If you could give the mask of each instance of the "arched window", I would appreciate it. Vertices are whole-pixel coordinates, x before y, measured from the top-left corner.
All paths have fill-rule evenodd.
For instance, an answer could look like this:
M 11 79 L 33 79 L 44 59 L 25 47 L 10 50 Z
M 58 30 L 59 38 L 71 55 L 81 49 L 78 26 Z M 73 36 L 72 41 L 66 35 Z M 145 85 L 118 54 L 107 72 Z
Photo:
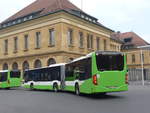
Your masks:
M 15 61 L 12 66 L 13 71 L 14 70 L 18 70 L 18 65 Z
M 29 63 L 26 61 L 24 61 L 22 67 L 23 65 L 23 70 L 25 70 L 29 69 Z
M 9 64 L 5 63 L 3 65 L 3 70 L 8 70 L 8 65 Z
M 40 60 L 36 60 L 34 63 L 34 68 L 38 68 L 42 67 L 42 64 Z
M 47 63 L 48 66 L 52 64 L 56 64 L 56 63 L 55 59 L 51 58 L 50 58 Z
M 73 61 L 74 59 L 73 58 L 69 58 L 69 62 Z

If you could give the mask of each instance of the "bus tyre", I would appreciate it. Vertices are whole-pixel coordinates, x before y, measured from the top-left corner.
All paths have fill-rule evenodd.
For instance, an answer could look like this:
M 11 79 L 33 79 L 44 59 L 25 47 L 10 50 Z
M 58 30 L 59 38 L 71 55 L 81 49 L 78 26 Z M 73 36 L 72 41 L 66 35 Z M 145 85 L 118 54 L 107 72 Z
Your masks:
M 33 83 L 31 83 L 30 86 L 30 90 L 31 90 L 35 89 L 33 87 Z
M 53 88 L 54 92 L 58 92 L 58 87 L 57 83 L 54 83 Z
M 75 93 L 76 95 L 80 95 L 79 85 L 77 84 L 75 84 Z

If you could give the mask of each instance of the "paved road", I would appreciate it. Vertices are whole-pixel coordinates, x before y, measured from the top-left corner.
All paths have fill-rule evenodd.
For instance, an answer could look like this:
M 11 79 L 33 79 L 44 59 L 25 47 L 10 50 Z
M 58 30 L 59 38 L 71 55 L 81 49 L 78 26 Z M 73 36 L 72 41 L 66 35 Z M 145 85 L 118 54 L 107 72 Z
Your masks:
M 83 96 L 79 97 L 71 93 L 67 93 L 63 92 L 56 93 L 47 91 L 31 91 L 19 89 L 4 90 L 0 90 L 0 113 L 150 113 L 150 86 L 144 86 L 146 87 L 138 86 L 130 86 L 128 92 L 114 93 L 110 93 L 106 96 L 95 96 L 97 97 L 89 96 Z

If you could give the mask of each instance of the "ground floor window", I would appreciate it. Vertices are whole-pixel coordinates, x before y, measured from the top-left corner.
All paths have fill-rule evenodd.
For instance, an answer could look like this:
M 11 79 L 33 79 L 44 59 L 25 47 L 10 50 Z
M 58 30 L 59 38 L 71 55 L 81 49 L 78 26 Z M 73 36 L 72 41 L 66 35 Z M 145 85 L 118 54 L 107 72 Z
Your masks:
M 47 62 L 47 66 L 51 65 L 52 64 L 56 64 L 56 60 L 54 58 L 50 58 Z
M 29 69 L 29 65 L 28 61 L 24 61 L 23 64 L 23 70 L 25 70 Z
M 38 68 L 42 67 L 42 64 L 40 60 L 36 60 L 34 63 L 34 68 Z
M 15 61 L 12 65 L 12 69 L 14 70 L 18 70 L 18 65 Z
M 8 65 L 9 64 L 5 63 L 3 65 L 3 70 L 8 70 Z

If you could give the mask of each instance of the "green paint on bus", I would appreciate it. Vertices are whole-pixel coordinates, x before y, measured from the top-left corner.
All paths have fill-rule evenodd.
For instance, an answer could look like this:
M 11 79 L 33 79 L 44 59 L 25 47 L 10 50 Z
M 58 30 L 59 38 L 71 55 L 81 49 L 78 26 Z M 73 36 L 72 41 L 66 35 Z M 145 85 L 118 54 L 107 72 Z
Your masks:
M 73 61 L 70 63 L 66 64 L 65 83 L 65 88 L 64 90 L 68 91 L 72 91 L 76 92 L 77 89 L 78 91 L 78 93 L 84 93 L 88 94 L 97 93 L 102 93 L 113 92 L 126 91 L 128 90 L 127 77 L 127 72 L 126 55 L 122 54 L 124 53 L 116 52 L 106 52 L 98 51 L 90 54 L 85 57 L 82 57 Z
M 21 82 L 22 78 L 21 80 L 21 75 L 20 71 L 15 71 L 3 70 L 5 71 L 0 71 L 0 88 L 10 88 L 17 87 L 21 86 Z
M 24 78 L 25 76 L 25 81 L 24 86 L 25 88 L 47 90 L 55 90 L 54 86 L 57 86 L 57 90 L 71 91 L 76 93 L 77 94 L 83 93 L 87 94 L 100 93 L 114 92 L 127 91 L 128 89 L 128 78 L 127 71 L 126 56 L 124 53 L 118 52 L 102 51 L 98 51 L 89 54 L 83 57 L 78 58 L 66 64 L 56 64 L 52 65 L 49 67 L 42 68 L 30 70 L 25 71 Z

